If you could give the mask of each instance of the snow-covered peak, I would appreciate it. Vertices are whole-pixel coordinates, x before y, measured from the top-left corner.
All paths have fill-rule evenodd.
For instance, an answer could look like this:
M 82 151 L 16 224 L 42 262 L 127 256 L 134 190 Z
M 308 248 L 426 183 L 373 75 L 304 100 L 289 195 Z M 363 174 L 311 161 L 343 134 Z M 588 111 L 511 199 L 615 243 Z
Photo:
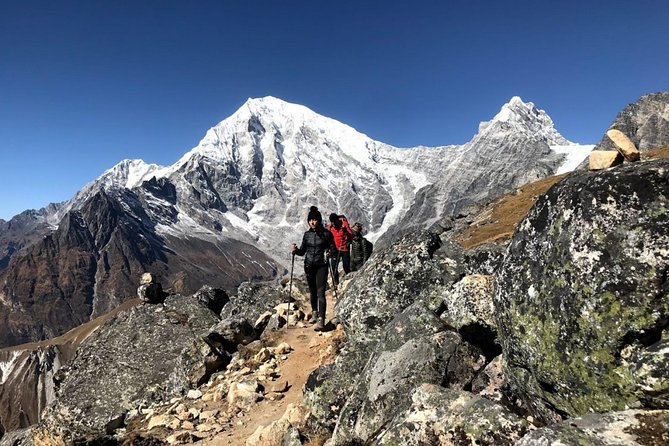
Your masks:
M 126 188 L 130 189 L 140 184 L 144 181 L 149 179 L 157 171 L 163 167 L 155 164 L 149 164 L 140 159 L 131 160 L 125 159 L 103 173 L 95 182 L 104 189 L 121 188 Z
M 236 161 L 245 156 L 244 151 L 249 150 L 263 138 L 270 137 L 277 141 L 285 141 L 308 138 L 314 142 L 313 146 L 320 146 L 339 149 L 349 156 L 359 161 L 364 161 L 370 157 L 369 148 L 379 144 L 351 127 L 336 120 L 319 114 L 304 106 L 287 102 L 274 97 L 269 96 L 261 98 L 250 98 L 232 115 L 207 131 L 204 137 L 196 147 L 182 157 L 177 164 L 182 165 L 196 154 L 215 160 Z M 288 155 L 294 145 L 288 143 L 285 148 Z M 242 141 L 252 134 L 253 144 Z
M 494 133 L 500 133 L 505 134 L 510 132 L 522 134 L 531 134 L 542 136 L 549 145 L 559 145 L 564 146 L 573 144 L 562 136 L 554 127 L 552 119 L 547 115 L 545 111 L 537 108 L 533 102 L 524 102 L 519 96 L 513 96 L 490 121 L 481 122 L 479 126 L 479 135 Z

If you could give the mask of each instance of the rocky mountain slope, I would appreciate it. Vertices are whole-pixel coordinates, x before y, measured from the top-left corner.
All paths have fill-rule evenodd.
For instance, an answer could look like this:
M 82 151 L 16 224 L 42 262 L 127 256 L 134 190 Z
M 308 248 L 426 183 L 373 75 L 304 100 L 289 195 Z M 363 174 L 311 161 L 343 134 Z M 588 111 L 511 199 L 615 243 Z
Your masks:
M 371 445 L 483 444 L 527 446 L 577 444 L 660 446 L 669 441 L 669 377 L 666 342 L 669 330 L 667 239 L 669 235 L 669 159 L 636 162 L 597 172 L 579 171 L 523 190 L 536 201 L 510 238 L 478 235 L 496 214 L 491 208 L 468 208 L 463 217 L 442 219 L 429 231 L 415 231 L 376 251 L 362 269 L 348 276 L 345 289 L 340 290 L 333 313 L 346 336 L 338 341 L 336 360 L 315 370 L 305 383 L 303 406 L 276 415 L 274 423 L 260 428 L 243 443 L 250 445 L 286 444 Z M 237 423 L 260 409 L 259 401 L 277 397 L 278 368 L 290 351 L 276 343 L 286 317 L 294 324 L 304 324 L 304 286 L 297 279 L 290 288 L 287 283 L 247 283 L 229 298 L 206 289 L 190 297 L 172 296 L 162 305 L 142 305 L 111 318 L 84 342 L 62 375 L 56 395 L 39 424 L 28 430 L 4 435 L 1 444 L 180 444 L 206 440 L 208 445 L 224 444 Z M 289 316 L 285 308 L 289 289 L 296 302 Z M 480 240 L 464 247 L 457 240 Z M 498 201 L 508 206 L 512 196 Z M 507 235 L 507 225 L 498 226 Z
M 0 247 L 5 251 L 0 268 L 0 346 L 52 337 L 107 311 L 133 295 L 136 279 L 143 271 L 152 271 L 172 291 L 190 294 L 204 283 L 232 290 L 244 280 L 273 278 L 287 265 L 286 240 L 298 240 L 304 225 L 304 210 L 314 203 L 325 212 L 345 212 L 351 221 L 360 220 L 369 230 L 368 238 L 390 240 L 405 227 L 427 226 L 438 217 L 457 212 L 471 201 L 496 196 L 522 183 L 556 172 L 584 148 L 571 145 L 555 130 L 549 117 L 531 104 L 514 97 L 491 121 L 484 123 L 472 141 L 466 145 L 401 150 L 373 140 L 343 124 L 317 114 L 304 107 L 269 97 L 247 101 L 236 113 L 208 131 L 201 143 L 168 168 L 128 159 L 111 168 L 66 203 L 32 214 L 18 217 L 0 226 Z

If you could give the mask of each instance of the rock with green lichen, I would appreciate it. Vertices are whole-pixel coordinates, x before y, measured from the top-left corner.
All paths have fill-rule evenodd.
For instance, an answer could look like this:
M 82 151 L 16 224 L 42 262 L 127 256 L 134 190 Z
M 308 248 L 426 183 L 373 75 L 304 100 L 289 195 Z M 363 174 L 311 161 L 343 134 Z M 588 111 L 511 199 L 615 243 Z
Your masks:
M 528 434 L 515 444 L 517 446 L 557 446 L 572 445 L 595 446 L 664 446 L 669 444 L 669 411 L 650 411 L 628 410 L 619 412 L 613 412 L 605 414 L 592 414 L 539 429 Z
M 515 444 L 517 440 L 525 435 L 531 427 L 529 423 L 501 406 L 481 397 L 462 391 L 448 389 L 434 385 L 424 384 L 417 387 L 410 396 L 411 404 L 408 408 L 397 415 L 369 444 L 381 446 L 399 445 L 408 446 L 438 445 L 451 446 L 479 445 L 502 446 Z
M 603 412 L 645 407 L 669 408 L 669 347 L 666 340 L 669 316 L 669 160 L 659 160 L 598 172 L 577 172 L 558 183 L 538 200 L 513 237 L 499 275 L 495 303 L 499 331 L 506 359 L 508 376 L 534 414 L 545 421 L 582 415 L 592 411 Z
M 463 272 L 462 262 L 463 250 L 453 242 L 442 242 L 436 234 L 425 231 L 418 231 L 404 236 L 388 248 L 375 253 L 374 261 L 365 266 L 365 274 L 355 277 L 351 282 L 345 294 L 341 295 L 335 305 L 335 314 L 345 327 L 349 341 L 355 343 L 372 343 L 376 341 L 381 328 L 415 301 L 442 294 L 444 288 L 450 286 Z
M 423 302 L 417 302 L 406 309 L 385 326 L 374 349 L 362 355 L 357 352 L 345 352 L 333 365 L 322 368 L 312 374 L 308 381 L 305 397 L 313 416 L 323 425 L 327 426 L 329 420 L 337 418 L 331 445 L 343 445 L 353 441 L 367 442 L 402 410 L 407 408 L 410 403 L 407 397 L 415 387 L 423 383 L 442 384 L 458 388 L 469 386 L 477 371 L 485 367 L 485 357 L 475 347 L 465 344 L 457 333 L 444 330 L 444 326 L 434 313 L 429 310 Z

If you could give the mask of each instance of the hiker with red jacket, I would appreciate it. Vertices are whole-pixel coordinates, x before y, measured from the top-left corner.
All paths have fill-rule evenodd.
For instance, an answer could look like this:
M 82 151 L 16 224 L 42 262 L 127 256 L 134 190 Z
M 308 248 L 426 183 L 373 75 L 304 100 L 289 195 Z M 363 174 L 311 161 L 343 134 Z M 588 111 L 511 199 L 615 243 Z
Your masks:
M 353 237 L 351 229 L 345 216 L 334 213 L 331 213 L 329 217 L 330 223 L 326 228 L 332 233 L 337 251 L 330 259 L 334 283 L 336 286 L 339 282 L 339 273 L 338 268 L 340 258 L 341 259 L 345 275 L 350 272 L 350 258 L 349 249 L 350 243 Z

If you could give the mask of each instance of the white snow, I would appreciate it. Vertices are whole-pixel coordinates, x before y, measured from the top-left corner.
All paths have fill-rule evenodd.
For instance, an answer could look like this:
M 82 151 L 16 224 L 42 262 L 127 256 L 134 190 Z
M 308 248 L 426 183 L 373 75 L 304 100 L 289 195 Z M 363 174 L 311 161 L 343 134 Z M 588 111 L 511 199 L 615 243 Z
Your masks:
M 7 361 L 0 362 L 0 371 L 2 372 L 0 375 L 0 385 L 4 384 L 13 370 L 20 353 L 19 351 L 12 351 Z
M 565 159 L 555 173 L 557 175 L 568 172 L 573 171 L 582 161 L 586 159 L 595 146 L 593 145 L 581 145 L 576 144 L 570 145 L 551 146 L 551 150 L 557 153 L 566 155 Z

